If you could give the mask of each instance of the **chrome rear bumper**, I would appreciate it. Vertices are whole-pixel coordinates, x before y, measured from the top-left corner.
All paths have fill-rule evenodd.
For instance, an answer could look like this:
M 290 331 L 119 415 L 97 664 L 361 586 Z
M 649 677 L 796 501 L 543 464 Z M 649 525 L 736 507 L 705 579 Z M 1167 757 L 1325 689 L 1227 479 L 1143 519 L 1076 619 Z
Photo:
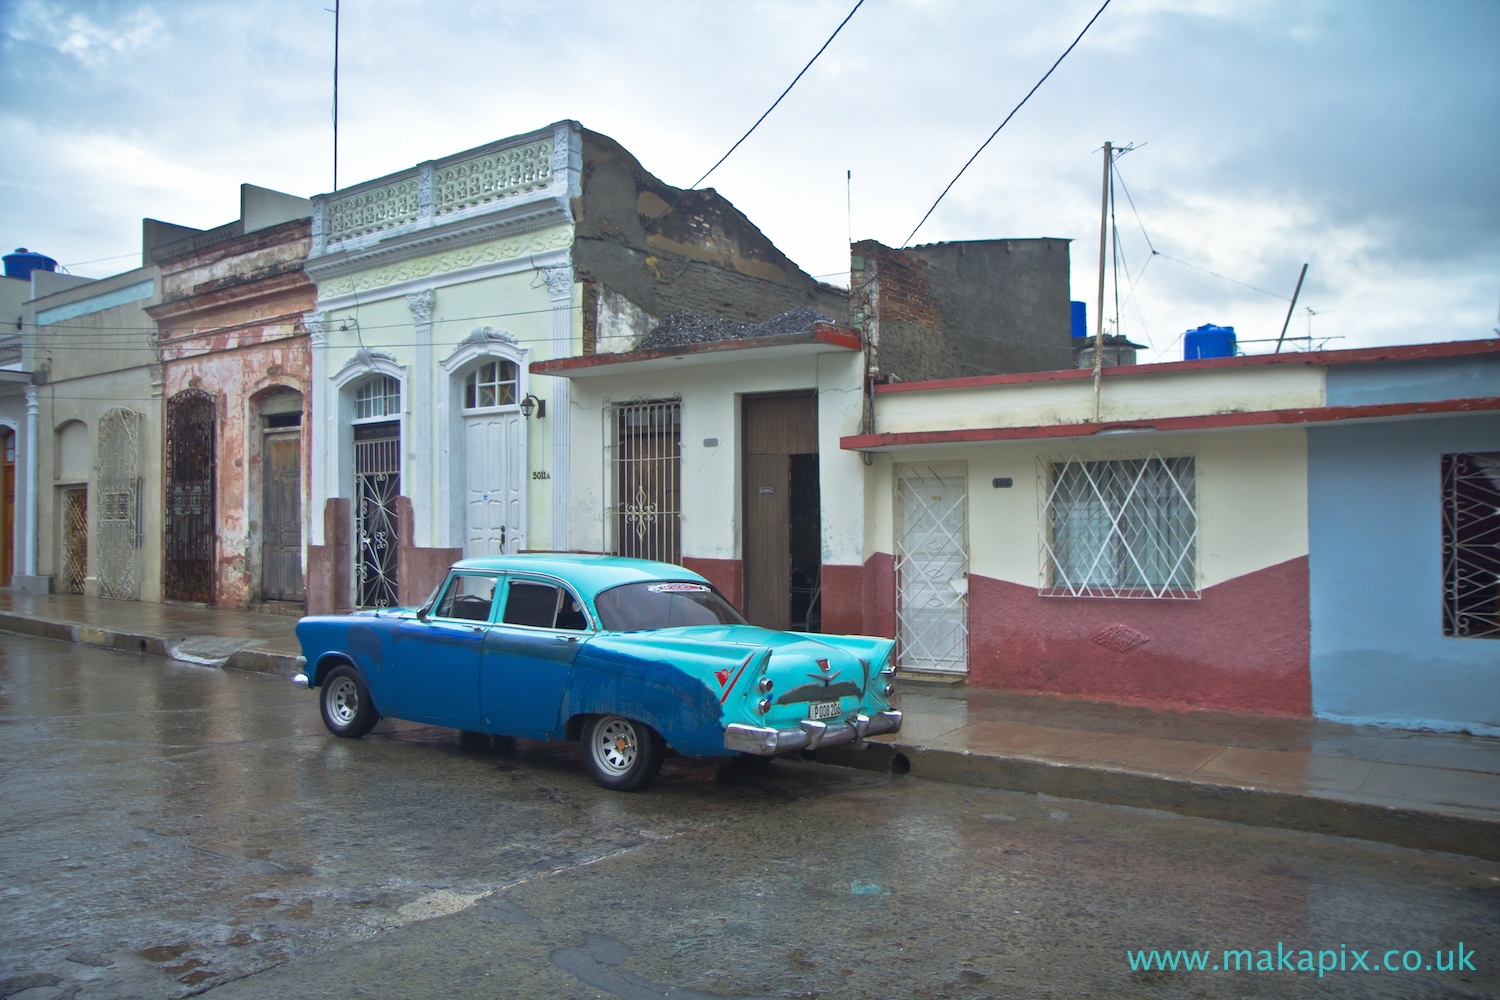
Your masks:
M 735 723 L 726 727 L 724 745 L 727 750 L 765 756 L 775 755 L 792 751 L 844 744 L 872 736 L 900 731 L 902 712 L 887 709 L 872 716 L 856 715 L 852 720 L 828 723 L 804 719 L 796 729 L 781 730 Z

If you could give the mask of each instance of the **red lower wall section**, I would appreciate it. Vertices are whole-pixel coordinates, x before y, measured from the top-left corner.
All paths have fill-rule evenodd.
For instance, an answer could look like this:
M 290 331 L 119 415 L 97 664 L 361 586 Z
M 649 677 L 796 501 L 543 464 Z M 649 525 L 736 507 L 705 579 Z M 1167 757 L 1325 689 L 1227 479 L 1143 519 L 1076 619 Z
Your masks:
M 463 548 L 429 547 L 418 547 L 413 544 L 414 530 L 414 511 L 410 499 L 405 496 L 397 496 L 397 524 L 398 540 L 397 563 L 397 601 L 400 606 L 414 606 L 422 604 L 446 577 L 450 566 L 463 557 Z
M 863 634 L 865 630 L 863 606 L 864 592 L 864 567 L 857 565 L 845 565 L 823 564 L 821 568 L 821 629 L 826 634 Z
M 709 580 L 730 602 L 737 609 L 743 609 L 743 568 L 741 560 L 684 557 L 683 564 L 685 568 L 697 573 Z
M 892 554 L 877 552 L 865 561 L 862 585 L 862 613 L 863 623 L 862 634 L 894 638 L 896 634 L 894 558 Z
M 1197 601 L 1039 597 L 1036 589 L 970 574 L 970 683 L 975 685 L 1175 708 L 1208 709 L 1303 717 L 1310 715 L 1310 634 L 1308 561 L 1303 556 L 1207 589 Z

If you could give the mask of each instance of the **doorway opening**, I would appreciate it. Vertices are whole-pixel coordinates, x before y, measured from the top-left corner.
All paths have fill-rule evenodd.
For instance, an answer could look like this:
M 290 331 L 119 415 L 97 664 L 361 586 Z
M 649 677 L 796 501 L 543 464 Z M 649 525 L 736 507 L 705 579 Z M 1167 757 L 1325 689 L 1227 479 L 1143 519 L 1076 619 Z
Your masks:
M 302 565 L 302 487 L 301 480 L 303 395 L 295 390 L 283 390 L 264 397 L 260 402 L 262 440 L 262 516 L 261 589 L 263 601 L 300 602 L 304 600 Z
M 745 615 L 752 623 L 780 630 L 821 631 L 821 516 L 816 393 L 804 392 L 744 396 L 742 403 L 743 558 Z
M 165 470 L 166 488 L 166 510 L 164 520 L 164 593 L 167 600 L 212 604 L 214 596 L 215 522 L 215 398 L 204 390 L 190 389 L 175 394 L 167 403 Z

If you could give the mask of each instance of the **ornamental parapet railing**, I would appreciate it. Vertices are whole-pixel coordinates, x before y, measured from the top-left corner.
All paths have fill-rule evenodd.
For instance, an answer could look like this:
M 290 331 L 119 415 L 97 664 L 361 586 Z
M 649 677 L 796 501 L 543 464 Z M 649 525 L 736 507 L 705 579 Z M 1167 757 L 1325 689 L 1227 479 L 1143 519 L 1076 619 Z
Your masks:
M 571 129 L 561 124 L 542 134 L 535 133 L 472 150 L 314 199 L 313 257 L 338 244 L 428 226 L 445 217 L 453 217 L 546 190 L 559 180 L 565 184 L 569 165 Z

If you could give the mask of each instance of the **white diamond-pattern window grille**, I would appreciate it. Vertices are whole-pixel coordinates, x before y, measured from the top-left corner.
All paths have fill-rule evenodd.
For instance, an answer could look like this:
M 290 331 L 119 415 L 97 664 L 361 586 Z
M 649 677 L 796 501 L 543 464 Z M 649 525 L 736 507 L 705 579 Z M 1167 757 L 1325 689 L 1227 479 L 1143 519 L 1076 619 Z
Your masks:
M 1500 639 L 1500 452 L 1442 455 L 1442 510 L 1444 585 L 1444 635 L 1449 637 Z
M 902 465 L 896 467 L 896 508 L 895 569 L 897 589 L 897 662 L 904 669 L 954 673 L 966 672 L 968 663 L 968 576 L 967 467 L 961 463 Z
M 1042 459 L 1039 481 L 1044 490 L 1038 518 L 1042 560 L 1040 591 L 1043 596 L 1179 599 L 1198 599 L 1196 567 L 1197 519 L 1194 460 L 1191 456 L 1165 457 L 1153 452 L 1144 457 L 1086 460 L 1074 456 Z
M 605 505 L 606 550 L 619 555 L 681 564 L 681 402 L 675 399 L 636 399 L 620 405 L 605 401 L 605 479 L 611 492 L 610 502 Z

